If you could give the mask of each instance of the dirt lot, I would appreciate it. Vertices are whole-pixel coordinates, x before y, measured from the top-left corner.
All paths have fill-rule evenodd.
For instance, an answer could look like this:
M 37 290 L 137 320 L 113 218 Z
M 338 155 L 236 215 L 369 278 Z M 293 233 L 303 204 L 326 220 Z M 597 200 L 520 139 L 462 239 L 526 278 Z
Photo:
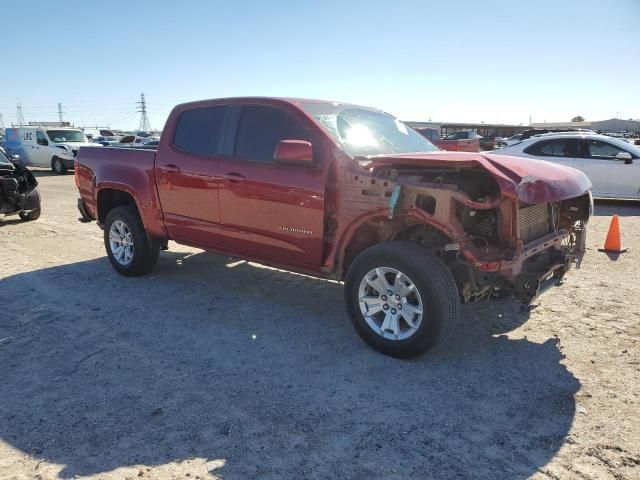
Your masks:
M 445 349 L 410 362 L 387 358 L 366 347 L 353 330 L 345 314 L 340 285 L 209 254 L 172 243 L 151 276 L 135 279 L 118 276 L 105 258 L 101 232 L 95 225 L 78 223 L 73 176 L 58 177 L 39 173 L 44 209 L 38 222 L 0 221 L 0 479 L 65 478 L 225 478 L 411 479 L 416 478 L 548 478 L 615 479 L 640 478 L 640 299 L 640 204 L 599 204 L 590 226 L 589 251 L 582 269 L 570 273 L 564 286 L 548 292 L 530 314 L 509 301 L 486 302 L 463 308 L 463 319 Z M 616 259 L 599 252 L 613 211 L 620 213 L 624 243 L 631 251 Z

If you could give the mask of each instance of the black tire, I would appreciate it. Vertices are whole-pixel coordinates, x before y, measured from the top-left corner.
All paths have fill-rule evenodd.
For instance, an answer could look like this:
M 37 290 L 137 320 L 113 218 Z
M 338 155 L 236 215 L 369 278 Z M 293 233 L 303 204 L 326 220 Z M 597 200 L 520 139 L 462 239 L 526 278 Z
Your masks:
M 457 288 L 453 277 L 443 262 L 420 245 L 411 242 L 395 241 L 376 245 L 364 251 L 351 264 L 345 279 L 345 298 L 351 319 L 356 330 L 366 343 L 380 352 L 393 357 L 404 358 L 414 357 L 424 353 L 445 341 L 453 331 L 459 315 L 460 302 Z M 386 267 L 398 270 L 410 278 L 423 300 L 423 320 L 412 335 L 405 339 L 398 340 L 385 338 L 370 327 L 360 309 L 359 294 L 360 283 L 368 272 L 380 267 Z
M 28 212 L 24 211 L 19 212 L 19 216 L 21 220 L 26 221 L 32 221 L 36 220 L 40 217 L 41 211 L 39 207 Z
M 149 273 L 154 267 L 158 260 L 160 247 L 159 243 L 150 239 L 147 235 L 136 208 L 131 206 L 123 206 L 115 208 L 109 212 L 106 218 L 104 228 L 104 242 L 108 257 L 114 269 L 124 276 L 140 276 Z M 122 221 L 127 227 L 131 233 L 133 244 L 133 254 L 129 263 L 125 265 L 118 261 L 111 250 L 111 245 L 109 239 L 109 234 L 112 224 L 117 221 Z
M 52 159 L 51 163 L 51 167 L 53 172 L 58 175 L 63 175 L 67 173 L 67 169 L 65 165 L 63 160 L 58 157 L 54 156 Z

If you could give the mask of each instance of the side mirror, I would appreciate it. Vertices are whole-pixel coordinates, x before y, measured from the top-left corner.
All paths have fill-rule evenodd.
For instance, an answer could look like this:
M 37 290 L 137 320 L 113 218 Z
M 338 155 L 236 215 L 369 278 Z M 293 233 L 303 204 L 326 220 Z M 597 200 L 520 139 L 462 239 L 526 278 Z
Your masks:
M 620 152 L 615 155 L 615 159 L 624 160 L 625 165 L 626 164 L 632 164 L 633 162 L 633 158 L 631 154 L 627 152 Z
M 313 163 L 313 148 L 310 142 L 303 140 L 281 140 L 276 147 L 274 154 L 274 160 L 278 163 L 285 164 L 306 166 Z
M 21 157 L 19 156 L 21 155 L 13 154 L 11 155 L 10 156 L 10 160 L 15 164 L 20 164 Z

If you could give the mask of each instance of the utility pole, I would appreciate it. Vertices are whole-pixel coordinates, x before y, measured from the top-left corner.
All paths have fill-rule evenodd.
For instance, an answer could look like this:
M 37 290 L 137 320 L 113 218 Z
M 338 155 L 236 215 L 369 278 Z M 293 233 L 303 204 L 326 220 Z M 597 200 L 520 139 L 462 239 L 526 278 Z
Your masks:
M 5 128 L 4 125 L 3 116 L 1 112 L 0 115 L 0 129 L 4 129 Z
M 147 114 L 146 103 L 144 93 L 141 93 L 139 102 L 137 102 L 138 107 L 137 111 L 141 113 L 140 121 L 139 126 L 139 131 L 150 132 L 151 128 Z
M 17 106 L 17 117 L 18 125 L 19 127 L 23 127 L 25 124 L 24 113 L 23 115 L 22 107 L 20 103 L 18 103 Z
M 60 125 L 61 127 L 63 123 L 63 117 L 62 106 L 60 102 L 59 101 L 57 105 L 58 107 L 58 117 Z

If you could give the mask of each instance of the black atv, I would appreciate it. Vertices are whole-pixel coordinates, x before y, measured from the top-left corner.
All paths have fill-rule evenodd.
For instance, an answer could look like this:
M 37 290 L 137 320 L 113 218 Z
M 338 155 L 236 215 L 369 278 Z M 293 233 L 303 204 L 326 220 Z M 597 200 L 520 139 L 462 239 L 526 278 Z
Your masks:
M 37 181 L 31 172 L 26 168 L 19 165 L 19 157 L 15 155 L 11 157 L 0 147 L 0 215 L 9 215 L 18 214 L 21 219 L 25 221 L 31 221 L 39 218 L 41 210 L 40 195 L 37 186 Z

